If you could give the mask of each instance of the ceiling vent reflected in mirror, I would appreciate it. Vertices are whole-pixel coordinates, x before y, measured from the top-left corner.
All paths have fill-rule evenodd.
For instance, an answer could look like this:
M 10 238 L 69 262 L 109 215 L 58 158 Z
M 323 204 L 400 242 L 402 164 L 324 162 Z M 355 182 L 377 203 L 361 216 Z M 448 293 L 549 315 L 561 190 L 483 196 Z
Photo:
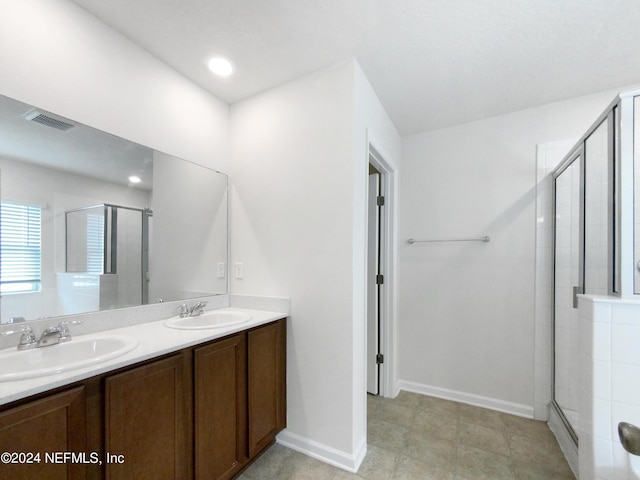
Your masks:
M 49 114 L 46 114 L 36 109 L 34 109 L 24 114 L 24 118 L 29 121 L 41 124 L 62 131 L 66 131 L 74 127 L 75 125 L 66 121 L 56 118 Z

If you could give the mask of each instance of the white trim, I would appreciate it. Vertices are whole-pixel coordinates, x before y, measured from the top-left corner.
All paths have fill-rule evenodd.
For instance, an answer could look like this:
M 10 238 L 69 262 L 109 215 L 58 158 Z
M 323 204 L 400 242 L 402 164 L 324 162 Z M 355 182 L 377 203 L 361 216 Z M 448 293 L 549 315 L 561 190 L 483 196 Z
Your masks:
M 380 370 L 380 387 L 379 394 L 384 397 L 395 398 L 398 374 L 397 347 L 397 320 L 398 276 L 397 267 L 398 263 L 397 240 L 398 176 L 396 160 L 392 158 L 381 148 L 380 144 L 372 134 L 367 129 L 367 164 L 372 163 L 382 174 L 383 190 L 387 203 L 382 227 L 383 237 L 381 243 L 382 253 L 381 266 L 385 276 L 385 282 L 383 286 L 382 304 L 381 312 L 383 319 L 380 334 L 381 352 L 385 357 L 385 361 Z
M 277 443 L 296 451 L 336 467 L 353 473 L 357 472 L 366 455 L 367 449 L 367 441 L 362 441 L 354 454 L 350 454 L 291 432 L 287 430 L 283 430 L 276 438 Z
M 534 408 L 531 406 L 478 395 L 431 386 L 408 381 L 400 380 L 399 385 L 400 389 L 411 392 L 454 401 L 485 408 L 506 413 L 528 418 L 533 418 L 534 412 Z

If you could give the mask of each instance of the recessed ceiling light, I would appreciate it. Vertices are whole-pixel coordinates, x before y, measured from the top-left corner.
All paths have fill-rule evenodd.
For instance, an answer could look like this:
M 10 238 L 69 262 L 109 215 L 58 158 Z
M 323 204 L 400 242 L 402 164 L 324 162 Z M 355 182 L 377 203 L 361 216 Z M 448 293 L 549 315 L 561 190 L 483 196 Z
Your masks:
M 141 182 L 141 179 L 137 176 L 130 176 L 128 179 L 130 182 L 136 184 Z
M 230 76 L 233 72 L 234 68 L 232 63 L 227 59 L 220 56 L 216 56 L 212 58 L 207 62 L 208 68 L 215 74 L 219 76 L 224 77 Z

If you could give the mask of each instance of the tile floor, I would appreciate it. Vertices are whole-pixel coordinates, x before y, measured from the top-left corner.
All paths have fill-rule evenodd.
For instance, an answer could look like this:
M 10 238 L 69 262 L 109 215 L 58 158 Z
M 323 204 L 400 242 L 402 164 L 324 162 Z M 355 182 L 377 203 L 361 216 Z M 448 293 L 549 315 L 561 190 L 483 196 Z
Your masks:
M 432 480 L 576 480 L 573 475 L 553 435 L 544 422 L 540 422 L 481 408 L 406 392 L 402 392 L 395 400 L 372 396 L 368 396 L 368 454 L 356 475 L 333 467 L 277 444 L 273 446 L 238 478 L 242 480 Z

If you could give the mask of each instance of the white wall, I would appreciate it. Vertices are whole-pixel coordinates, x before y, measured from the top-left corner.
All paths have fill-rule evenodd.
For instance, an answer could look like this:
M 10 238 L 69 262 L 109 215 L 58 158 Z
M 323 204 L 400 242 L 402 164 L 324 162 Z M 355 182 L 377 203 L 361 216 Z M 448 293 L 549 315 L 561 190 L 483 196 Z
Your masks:
M 403 165 L 400 183 L 400 379 L 403 388 L 461 400 L 526 415 L 532 415 L 534 402 L 534 321 L 536 144 L 581 136 L 613 98 L 615 92 L 611 91 L 435 131 L 410 136 L 403 139 Z M 406 244 L 408 238 L 463 238 L 491 235 L 490 243 Z
M 400 139 L 355 63 L 350 61 L 287 84 L 231 106 L 232 152 L 232 262 L 244 262 L 244 279 L 232 279 L 232 292 L 291 297 L 292 317 L 288 332 L 288 428 L 278 441 L 351 470 L 359 464 L 365 449 L 364 318 L 367 150 L 367 130 L 375 131 L 384 149 L 399 157 Z
M 73 3 L 67 0 L 0 0 L 0 57 L 2 61 L 2 74 L 0 78 L 0 94 L 22 101 L 110 133 L 176 156 L 227 172 L 230 167 L 228 144 L 228 106 L 203 90 Z
M 342 452 L 348 458 L 352 453 L 352 435 L 353 330 L 352 307 L 353 285 L 352 273 L 353 149 L 353 68 L 349 62 L 235 104 L 231 107 L 232 155 L 232 262 L 244 262 L 244 279 L 232 279 L 231 291 L 237 294 L 254 294 L 291 297 L 292 319 L 288 326 L 288 432 L 304 439 L 309 439 Z

